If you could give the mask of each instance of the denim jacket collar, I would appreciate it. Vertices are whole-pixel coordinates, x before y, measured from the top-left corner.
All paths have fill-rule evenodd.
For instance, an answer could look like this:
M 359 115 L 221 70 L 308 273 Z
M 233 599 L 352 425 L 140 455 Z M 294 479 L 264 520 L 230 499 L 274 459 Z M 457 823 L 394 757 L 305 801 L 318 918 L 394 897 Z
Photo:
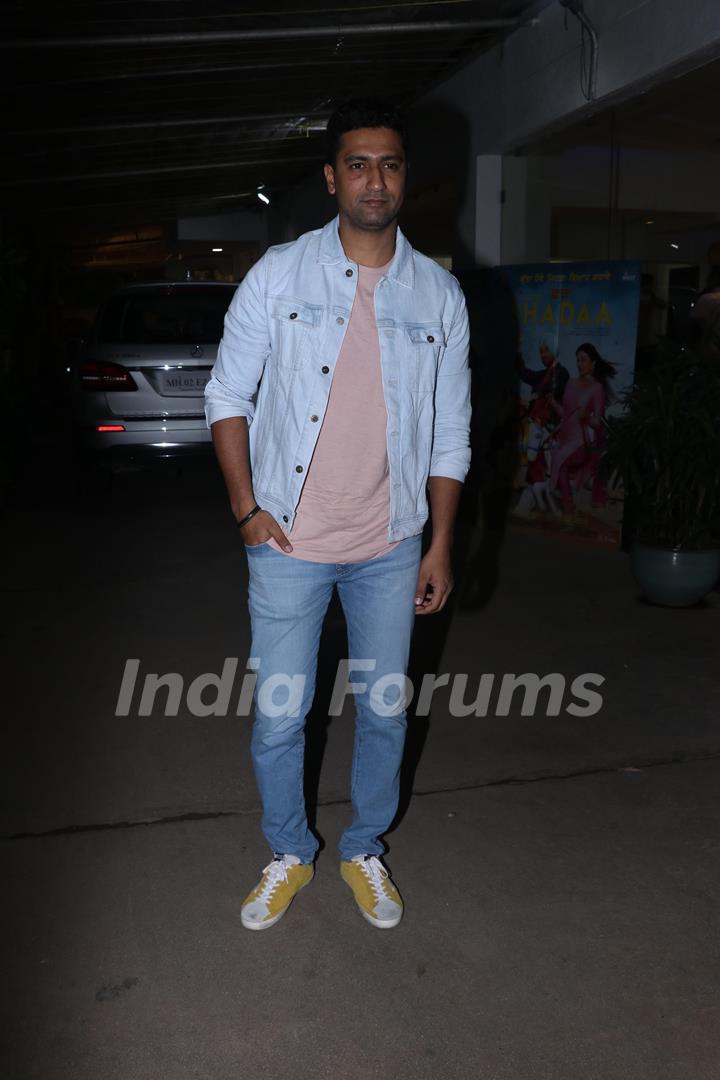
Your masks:
M 414 269 L 412 248 L 399 227 L 396 236 L 396 248 L 394 257 L 387 273 L 388 277 L 397 283 L 408 288 L 414 288 Z M 338 228 L 339 224 L 339 216 L 335 216 L 319 233 L 319 247 L 317 261 L 322 264 L 330 265 L 348 261 L 340 240 Z

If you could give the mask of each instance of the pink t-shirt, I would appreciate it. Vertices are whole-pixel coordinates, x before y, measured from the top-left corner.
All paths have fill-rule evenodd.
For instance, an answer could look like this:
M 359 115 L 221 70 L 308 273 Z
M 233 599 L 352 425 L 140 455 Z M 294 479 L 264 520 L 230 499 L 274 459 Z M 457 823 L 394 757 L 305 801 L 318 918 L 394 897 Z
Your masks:
M 387 415 L 382 383 L 379 342 L 374 305 L 374 288 L 389 266 L 374 268 L 360 266 L 353 308 L 336 366 L 326 412 L 301 494 L 290 536 L 294 557 L 317 562 L 356 562 L 368 560 L 391 550 L 397 544 L 388 542 L 389 508 L 389 478 L 386 435 Z

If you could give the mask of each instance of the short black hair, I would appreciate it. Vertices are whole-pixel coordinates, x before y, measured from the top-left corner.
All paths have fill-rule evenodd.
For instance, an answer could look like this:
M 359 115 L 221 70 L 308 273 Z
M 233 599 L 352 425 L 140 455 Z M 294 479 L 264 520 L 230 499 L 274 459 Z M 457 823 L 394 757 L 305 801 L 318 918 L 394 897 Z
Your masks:
M 402 113 L 391 102 L 377 98 L 359 98 L 348 100 L 338 107 L 329 119 L 327 127 L 327 162 L 334 167 L 342 135 L 351 131 L 366 128 L 388 128 L 396 132 L 400 137 L 406 157 L 408 152 L 406 123 Z

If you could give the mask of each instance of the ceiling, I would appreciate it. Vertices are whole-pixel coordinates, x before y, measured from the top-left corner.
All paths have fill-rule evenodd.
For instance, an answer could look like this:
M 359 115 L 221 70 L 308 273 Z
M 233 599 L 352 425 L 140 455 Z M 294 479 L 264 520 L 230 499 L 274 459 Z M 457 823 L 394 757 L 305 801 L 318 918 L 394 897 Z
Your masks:
M 6 0 L 3 6 L 4 40 L 0 42 L 8 129 L 1 135 L 3 212 L 16 218 L 51 216 L 107 222 L 158 220 L 258 206 L 258 186 L 273 194 L 291 186 L 323 161 L 323 126 L 334 106 L 347 97 L 371 94 L 390 98 L 404 107 L 543 6 L 530 0 L 444 0 L 388 3 L 366 0 L 305 1 L 167 0 L 73 0 L 41 9 L 20 0 Z

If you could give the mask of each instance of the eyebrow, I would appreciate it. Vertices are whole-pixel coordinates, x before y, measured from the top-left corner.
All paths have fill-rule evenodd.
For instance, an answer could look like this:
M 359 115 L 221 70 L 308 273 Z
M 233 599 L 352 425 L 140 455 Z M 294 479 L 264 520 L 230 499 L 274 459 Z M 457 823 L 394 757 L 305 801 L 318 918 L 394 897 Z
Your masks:
M 363 154 L 358 153 L 354 154 L 348 154 L 342 159 L 347 163 L 351 163 L 355 161 L 364 161 L 376 159 L 382 161 L 400 161 L 404 159 L 403 155 L 391 153 L 376 156 L 368 154 Z

